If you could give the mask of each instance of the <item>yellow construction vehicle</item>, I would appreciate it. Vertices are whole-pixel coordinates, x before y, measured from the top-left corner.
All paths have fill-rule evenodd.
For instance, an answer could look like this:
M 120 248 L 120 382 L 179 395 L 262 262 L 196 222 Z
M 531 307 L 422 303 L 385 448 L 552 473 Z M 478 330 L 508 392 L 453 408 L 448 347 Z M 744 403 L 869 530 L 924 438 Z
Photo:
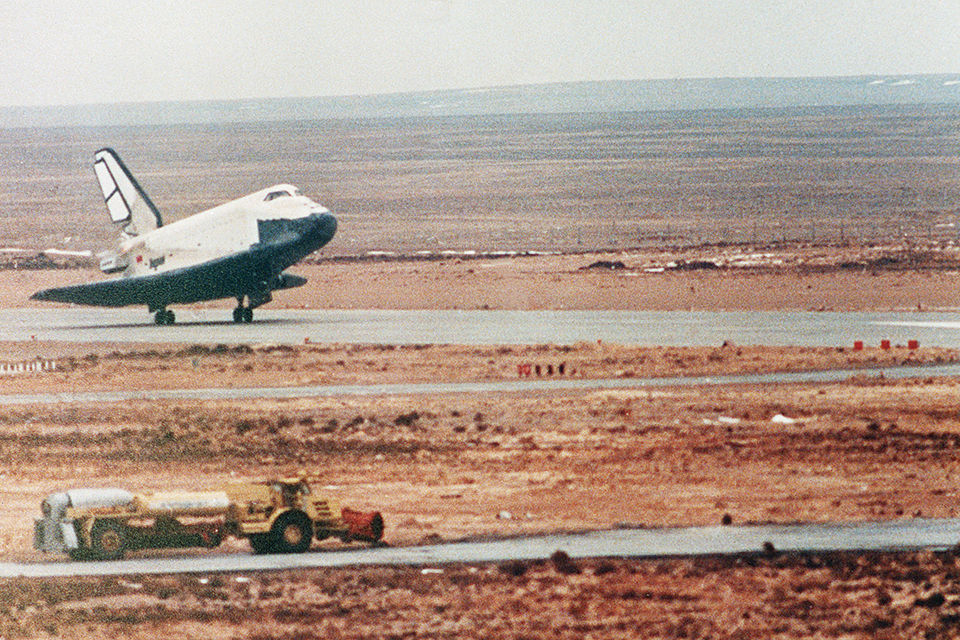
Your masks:
M 247 538 L 256 553 L 294 553 L 308 551 L 314 539 L 338 538 L 344 542 L 358 541 L 378 544 L 382 540 L 384 525 L 380 512 L 359 512 L 340 506 L 336 500 L 313 494 L 306 476 L 260 482 L 232 483 L 213 491 L 133 493 L 122 489 L 73 489 L 49 495 L 41 505 L 43 517 L 34 521 L 34 547 L 48 553 L 67 553 L 74 559 L 95 558 L 105 560 L 121 559 L 127 551 L 154 548 L 217 547 L 227 536 Z

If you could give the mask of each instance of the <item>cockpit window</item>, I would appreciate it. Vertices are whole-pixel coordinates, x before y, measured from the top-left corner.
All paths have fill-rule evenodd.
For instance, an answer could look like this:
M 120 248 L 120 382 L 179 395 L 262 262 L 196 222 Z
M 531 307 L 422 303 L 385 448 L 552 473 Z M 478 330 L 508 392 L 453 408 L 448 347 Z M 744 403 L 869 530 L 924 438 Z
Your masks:
M 270 201 L 282 197 L 290 197 L 291 195 L 290 193 L 284 190 L 285 191 L 274 191 L 267 194 L 264 201 Z

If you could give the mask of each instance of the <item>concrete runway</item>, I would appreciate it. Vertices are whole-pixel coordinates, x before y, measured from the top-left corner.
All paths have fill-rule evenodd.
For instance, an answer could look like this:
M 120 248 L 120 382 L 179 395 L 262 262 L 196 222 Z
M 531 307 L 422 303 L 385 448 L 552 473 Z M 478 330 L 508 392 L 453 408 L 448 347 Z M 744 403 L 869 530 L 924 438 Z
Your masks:
M 546 559 L 560 549 L 573 558 L 624 557 L 647 558 L 762 553 L 767 542 L 780 552 L 855 551 L 883 551 L 951 548 L 960 540 L 960 519 L 911 519 L 880 522 L 829 524 L 722 526 L 658 529 L 623 529 L 580 534 L 537 536 L 485 542 L 464 542 L 412 547 L 314 551 L 309 553 L 284 555 L 258 555 L 238 553 L 209 553 L 205 555 L 148 557 L 144 551 L 141 556 L 120 561 L 0 563 L 0 577 L 64 577 L 68 576 L 269 571 L 275 570 L 366 565 L 427 566 L 454 563 L 480 563 Z
M 904 346 L 910 340 L 919 340 L 922 346 L 960 348 L 960 314 L 944 312 L 852 313 L 806 312 L 492 311 L 293 310 L 258 308 L 253 324 L 233 324 L 228 309 L 177 309 L 177 325 L 158 327 L 144 310 L 69 307 L 44 309 L 0 309 L 0 340 L 23 341 L 31 339 L 76 342 L 224 344 L 301 344 L 307 340 L 316 343 L 409 344 L 527 344 L 593 342 L 599 340 L 624 344 L 679 346 L 719 345 L 726 341 L 746 345 L 807 346 L 850 346 L 859 339 L 868 345 L 878 345 L 883 338 Z

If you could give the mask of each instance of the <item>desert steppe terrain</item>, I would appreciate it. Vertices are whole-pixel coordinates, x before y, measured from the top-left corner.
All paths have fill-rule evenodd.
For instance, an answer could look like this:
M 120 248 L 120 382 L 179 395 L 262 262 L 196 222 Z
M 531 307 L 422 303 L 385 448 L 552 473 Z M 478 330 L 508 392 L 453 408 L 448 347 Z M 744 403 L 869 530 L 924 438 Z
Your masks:
M 29 353 L 60 359 L 60 371 L 0 378 L 0 392 L 516 379 L 518 363 L 564 364 L 569 376 L 634 377 L 848 368 L 850 378 L 836 383 L 589 391 L 202 402 L 186 401 L 0 407 L 0 460 L 5 482 L 0 528 L 7 560 L 41 561 L 30 548 L 30 520 L 44 494 L 69 486 L 122 486 L 133 490 L 206 488 L 237 478 L 263 479 L 307 470 L 347 505 L 384 512 L 390 545 L 613 527 L 844 521 L 957 516 L 960 417 L 954 407 L 960 383 L 950 377 L 889 380 L 856 374 L 859 366 L 958 362 L 960 353 L 926 344 L 920 349 L 770 347 L 732 344 L 690 348 L 583 343 L 570 345 L 159 345 L 6 343 L 0 346 L 3 359 Z M 960 566 L 951 554 L 890 553 L 647 561 L 563 561 L 418 569 L 386 568 L 261 574 L 4 581 L 3 634 L 15 637 L 352 637 L 638 637 L 809 637 L 894 637 L 951 628 L 960 595 L 951 578 Z M 322 295 L 337 281 L 346 282 L 358 308 L 378 300 L 402 308 L 549 308 L 551 298 L 601 309 L 696 308 L 953 309 L 951 251 L 939 251 L 921 266 L 902 249 L 860 251 L 808 247 L 744 252 L 725 264 L 715 248 L 651 254 L 639 252 L 436 260 L 323 262 L 298 268 L 315 283 L 277 298 L 280 307 L 349 306 L 342 297 Z M 5 305 L 23 305 L 24 289 L 92 277 L 81 270 L 3 271 Z M 212 553 L 249 553 L 245 542 L 229 541 Z M 761 264 L 741 264 L 747 255 L 762 256 Z M 676 268 L 710 261 L 718 268 Z
M 779 112 L 597 115 L 176 127 L 65 128 L 0 131 L 0 240 L 14 251 L 1 254 L 0 306 L 32 310 L 34 290 L 101 277 L 83 256 L 38 251 L 93 252 L 114 239 L 103 212 L 89 165 L 95 148 L 115 146 L 171 219 L 280 180 L 300 184 L 339 215 L 341 234 L 324 251 L 292 270 L 311 279 L 304 288 L 279 293 L 272 305 L 287 308 L 756 310 L 940 312 L 959 308 L 957 116 L 948 110 L 900 107 Z M 512 379 L 519 363 L 563 364 L 570 376 L 624 379 L 706 373 L 850 369 L 847 379 L 825 383 L 204 402 L 182 401 L 0 406 L 0 538 L 4 561 L 54 562 L 31 549 L 32 521 L 45 494 L 73 486 L 205 489 L 236 478 L 263 479 L 306 470 L 346 505 L 383 511 L 390 545 L 615 527 L 850 521 L 957 516 L 960 487 L 960 380 L 924 375 L 899 381 L 857 373 L 867 365 L 957 362 L 960 353 L 924 343 L 919 349 L 721 344 L 692 348 L 587 343 L 520 345 L 147 345 L 26 342 L 0 344 L 0 361 L 56 357 L 59 370 L 0 378 L 0 392 Z M 960 636 L 960 553 L 942 552 L 763 554 L 726 558 L 573 561 L 560 555 L 534 562 L 416 568 L 347 568 L 273 573 L 1 580 L 0 637 L 7 638 L 636 638 L 856 638 Z M 210 554 L 249 554 L 247 543 L 232 540 Z

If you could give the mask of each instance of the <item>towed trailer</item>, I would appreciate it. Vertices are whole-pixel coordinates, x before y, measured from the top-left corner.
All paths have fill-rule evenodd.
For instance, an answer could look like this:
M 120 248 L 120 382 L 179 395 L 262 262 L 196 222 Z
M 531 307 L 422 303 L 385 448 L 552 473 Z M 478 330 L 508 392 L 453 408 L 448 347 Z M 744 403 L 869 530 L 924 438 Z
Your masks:
M 306 476 L 260 482 L 230 483 L 215 491 L 137 493 L 115 488 L 80 488 L 50 494 L 41 504 L 42 517 L 34 521 L 34 547 L 46 553 L 65 553 L 74 559 L 118 560 L 128 551 L 160 548 L 217 547 L 227 537 L 247 538 L 256 553 L 295 553 L 307 551 L 314 540 L 337 538 L 347 543 L 356 541 L 377 544 L 383 540 L 384 522 L 380 512 L 361 512 L 340 506 L 336 499 L 314 495 Z

